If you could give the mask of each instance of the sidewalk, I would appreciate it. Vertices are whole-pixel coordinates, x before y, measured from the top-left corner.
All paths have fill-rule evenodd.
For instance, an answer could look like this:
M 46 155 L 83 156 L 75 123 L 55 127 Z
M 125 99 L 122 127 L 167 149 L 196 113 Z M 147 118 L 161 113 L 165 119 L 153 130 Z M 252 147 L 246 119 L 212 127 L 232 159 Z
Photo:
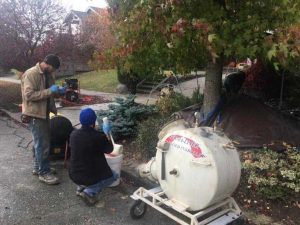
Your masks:
M 14 74 L 13 76 L 4 77 L 0 77 L 0 81 L 5 81 L 19 84 L 22 82 L 18 79 L 17 78 Z
M 129 95 L 130 94 L 124 94 L 110 93 L 94 91 L 82 89 L 80 89 L 80 93 L 84 95 L 96 96 L 100 96 L 106 98 L 107 100 L 114 101 L 116 97 L 123 97 L 123 98 Z M 152 97 L 146 94 L 142 94 L 138 93 L 136 95 L 135 102 L 139 103 L 140 104 L 155 104 L 155 103 L 157 99 L 155 96 L 152 96 Z

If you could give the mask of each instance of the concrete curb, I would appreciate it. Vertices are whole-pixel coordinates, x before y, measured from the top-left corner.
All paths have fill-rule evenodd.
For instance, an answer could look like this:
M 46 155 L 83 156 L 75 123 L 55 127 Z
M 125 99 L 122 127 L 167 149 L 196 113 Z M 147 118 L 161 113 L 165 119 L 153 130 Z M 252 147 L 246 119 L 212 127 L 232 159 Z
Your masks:
M 150 189 L 159 186 L 159 185 L 147 180 L 140 177 L 138 175 L 136 172 L 133 172 L 126 166 L 121 169 L 121 179 L 126 179 L 124 180 L 128 181 L 135 186 L 142 187 L 146 187 L 144 188 Z
M 2 113 L 6 116 L 10 118 L 12 120 L 20 125 L 25 128 L 28 129 L 28 125 L 25 124 L 21 122 L 20 118 L 21 114 L 22 113 L 12 113 L 9 111 L 2 108 L 0 108 L 0 113 Z

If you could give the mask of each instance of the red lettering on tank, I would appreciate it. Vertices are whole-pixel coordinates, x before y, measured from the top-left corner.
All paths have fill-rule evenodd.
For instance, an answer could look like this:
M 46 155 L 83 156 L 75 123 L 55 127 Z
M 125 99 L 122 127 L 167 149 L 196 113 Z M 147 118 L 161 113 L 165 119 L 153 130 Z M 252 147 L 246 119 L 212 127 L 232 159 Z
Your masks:
M 167 137 L 165 141 L 166 142 L 170 144 L 173 144 L 176 140 L 177 144 L 178 142 L 184 144 L 188 145 L 189 147 L 184 148 L 179 146 L 179 145 L 174 143 L 174 145 L 177 149 L 180 149 L 189 152 L 196 158 L 205 157 L 202 152 L 202 150 L 198 144 L 194 141 L 191 139 L 178 135 L 172 135 L 168 137 Z

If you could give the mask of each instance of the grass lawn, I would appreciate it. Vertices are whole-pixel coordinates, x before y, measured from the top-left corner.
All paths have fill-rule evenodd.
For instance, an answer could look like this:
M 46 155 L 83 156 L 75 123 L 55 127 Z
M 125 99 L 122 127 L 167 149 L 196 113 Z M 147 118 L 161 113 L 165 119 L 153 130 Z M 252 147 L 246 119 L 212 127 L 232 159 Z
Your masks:
M 74 76 L 59 78 L 56 82 L 59 86 L 63 82 L 65 78 L 76 78 L 79 80 L 80 84 L 80 88 L 83 89 L 96 91 L 103 92 L 108 92 L 113 93 L 119 83 L 117 78 L 117 74 L 116 70 L 103 70 L 99 71 L 94 71 L 78 74 Z

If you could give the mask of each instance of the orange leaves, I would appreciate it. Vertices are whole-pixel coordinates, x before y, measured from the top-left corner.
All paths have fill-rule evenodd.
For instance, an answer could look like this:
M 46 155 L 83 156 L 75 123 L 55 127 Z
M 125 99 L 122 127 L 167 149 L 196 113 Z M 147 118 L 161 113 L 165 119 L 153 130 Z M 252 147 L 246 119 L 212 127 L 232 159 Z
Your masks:
M 120 48 L 115 51 L 114 52 L 114 56 L 117 57 L 123 58 L 131 54 L 132 54 L 133 50 L 133 47 L 128 45 L 127 46 Z
M 96 13 L 91 14 L 85 19 L 83 29 L 83 33 L 82 37 L 83 41 L 90 43 L 95 46 L 97 50 L 102 51 L 109 49 L 113 47 L 115 43 L 115 39 L 112 33 L 111 32 L 110 27 L 111 23 L 107 9 L 98 9 Z
M 268 53 L 268 57 L 271 59 L 274 58 L 283 65 L 285 65 L 288 60 L 292 58 L 299 57 L 300 55 L 300 23 L 290 26 L 279 29 L 276 30 L 274 34 L 267 37 L 267 42 L 271 49 Z
M 181 18 L 174 24 L 173 25 L 171 29 L 171 32 L 174 33 L 179 34 L 177 35 L 181 36 L 183 35 L 185 31 L 183 30 L 190 24 L 187 21 L 187 20 Z
M 193 19 L 191 22 L 186 20 L 186 19 L 181 18 L 172 26 L 171 31 L 172 33 L 176 33 L 180 36 L 182 36 L 184 33 L 186 29 L 191 29 L 200 31 L 205 34 L 207 34 L 212 30 L 210 26 L 207 22 L 202 21 L 199 19 Z
M 198 19 L 194 19 L 192 22 L 192 25 L 194 29 L 203 31 L 204 33 L 208 33 L 211 29 L 208 23 L 205 22 Z
M 132 54 L 134 47 L 129 45 L 121 47 L 117 48 L 114 48 L 110 49 L 110 51 L 99 52 L 94 54 L 94 60 L 92 63 L 92 64 L 95 68 L 102 69 L 110 69 L 115 67 L 118 60 L 119 59 L 123 58 L 123 59 L 127 57 L 131 54 Z

